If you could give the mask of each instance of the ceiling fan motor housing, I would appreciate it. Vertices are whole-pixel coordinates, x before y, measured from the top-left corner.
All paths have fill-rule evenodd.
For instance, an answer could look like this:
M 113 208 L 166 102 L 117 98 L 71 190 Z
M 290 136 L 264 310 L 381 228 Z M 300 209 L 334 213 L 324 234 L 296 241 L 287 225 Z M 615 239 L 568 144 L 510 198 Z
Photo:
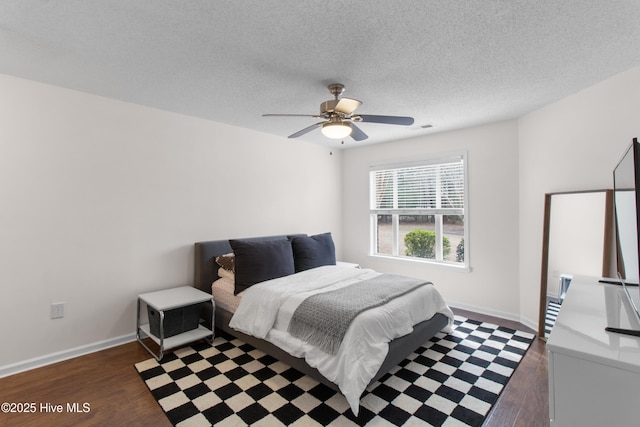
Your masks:
M 328 113 L 334 113 L 336 112 L 335 108 L 338 103 L 339 100 L 335 99 L 337 100 L 329 100 L 322 103 L 321 102 L 320 108 L 320 112 L 321 114 Z
M 323 102 L 320 106 L 320 113 L 321 115 L 330 117 L 336 114 L 343 118 L 353 113 L 353 111 L 361 105 L 361 101 L 349 98 L 338 98 L 344 91 L 344 85 L 337 83 L 335 83 L 328 86 L 329 91 L 334 95 L 335 99 Z

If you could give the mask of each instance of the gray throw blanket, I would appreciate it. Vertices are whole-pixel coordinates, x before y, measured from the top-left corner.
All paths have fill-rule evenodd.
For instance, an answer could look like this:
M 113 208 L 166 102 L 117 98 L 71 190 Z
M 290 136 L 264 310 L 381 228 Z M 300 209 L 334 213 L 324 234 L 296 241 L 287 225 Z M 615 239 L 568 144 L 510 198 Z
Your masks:
M 292 335 L 318 347 L 329 354 L 336 355 L 346 332 L 354 318 L 366 310 L 380 306 L 421 286 L 432 284 L 423 280 L 405 276 L 392 274 L 382 274 L 382 275 L 346 286 L 332 291 L 316 294 L 305 299 L 296 309 L 289 324 L 288 332 Z

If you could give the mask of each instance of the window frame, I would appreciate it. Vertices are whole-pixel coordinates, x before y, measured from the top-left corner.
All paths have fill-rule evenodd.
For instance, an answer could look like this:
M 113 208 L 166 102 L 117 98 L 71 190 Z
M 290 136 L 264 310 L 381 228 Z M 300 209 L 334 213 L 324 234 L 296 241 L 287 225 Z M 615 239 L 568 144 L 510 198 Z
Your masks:
M 416 160 L 400 161 L 369 165 L 369 256 L 404 261 L 424 263 L 459 270 L 470 271 L 469 210 L 468 159 L 468 153 L 464 151 L 456 151 L 447 153 L 437 154 Z M 463 208 L 390 208 L 378 209 L 375 204 L 376 188 L 375 172 L 383 170 L 391 170 L 450 163 L 462 159 L 463 167 Z M 447 215 L 464 215 L 464 263 L 408 256 L 399 254 L 399 218 L 403 215 L 432 215 L 437 218 L 435 226 L 437 235 L 442 235 L 442 216 Z M 377 215 L 392 215 L 392 253 L 388 254 L 375 252 L 378 246 L 377 237 Z M 436 239 L 436 254 L 442 254 L 442 239 Z M 396 200 L 397 195 L 393 195 Z

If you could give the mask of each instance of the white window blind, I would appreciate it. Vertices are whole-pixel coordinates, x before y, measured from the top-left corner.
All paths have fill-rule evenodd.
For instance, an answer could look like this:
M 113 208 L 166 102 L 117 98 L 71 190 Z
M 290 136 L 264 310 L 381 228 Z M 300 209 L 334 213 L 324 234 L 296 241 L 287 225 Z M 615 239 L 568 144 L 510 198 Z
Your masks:
M 438 210 L 444 213 L 461 214 L 464 208 L 464 166 L 462 157 L 455 160 L 444 163 L 375 170 L 371 171 L 374 184 L 374 193 L 372 210 L 378 211 L 397 210 Z

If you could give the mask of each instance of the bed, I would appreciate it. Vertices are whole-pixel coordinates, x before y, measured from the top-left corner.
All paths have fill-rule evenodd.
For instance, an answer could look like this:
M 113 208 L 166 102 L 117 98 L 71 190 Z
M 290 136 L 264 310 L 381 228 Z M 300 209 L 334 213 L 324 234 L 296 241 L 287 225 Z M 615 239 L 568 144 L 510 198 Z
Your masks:
M 212 293 L 212 284 L 221 282 L 219 273 L 220 265 L 216 262 L 216 258 L 233 252 L 232 243 L 236 249 L 242 243 L 259 244 L 264 241 L 265 244 L 278 243 L 283 240 L 289 240 L 299 237 L 308 237 L 297 233 L 296 235 L 279 235 L 230 240 L 203 241 L 195 243 L 195 287 L 209 293 Z M 450 327 L 453 316 L 450 310 L 446 306 L 428 319 L 421 321 L 414 325 L 411 332 L 390 341 L 386 354 L 375 374 L 367 384 L 374 383 L 437 333 Z M 349 393 L 344 392 L 342 387 L 327 379 L 316 367 L 312 367 L 304 358 L 294 356 L 266 339 L 261 339 L 230 327 L 230 323 L 233 316 L 233 309 L 226 309 L 217 305 L 214 313 L 215 321 L 215 327 L 232 335 L 272 356 L 305 374 L 332 388 L 343 392 L 350 404 L 354 413 L 358 412 L 357 400 Z M 320 271 L 331 269 L 333 267 L 320 267 L 297 274 L 301 275 L 308 274 L 316 278 Z M 212 306 L 207 306 L 203 315 L 203 319 L 211 319 Z M 340 274 L 358 275 L 367 274 L 367 269 L 362 272 L 340 271 Z

